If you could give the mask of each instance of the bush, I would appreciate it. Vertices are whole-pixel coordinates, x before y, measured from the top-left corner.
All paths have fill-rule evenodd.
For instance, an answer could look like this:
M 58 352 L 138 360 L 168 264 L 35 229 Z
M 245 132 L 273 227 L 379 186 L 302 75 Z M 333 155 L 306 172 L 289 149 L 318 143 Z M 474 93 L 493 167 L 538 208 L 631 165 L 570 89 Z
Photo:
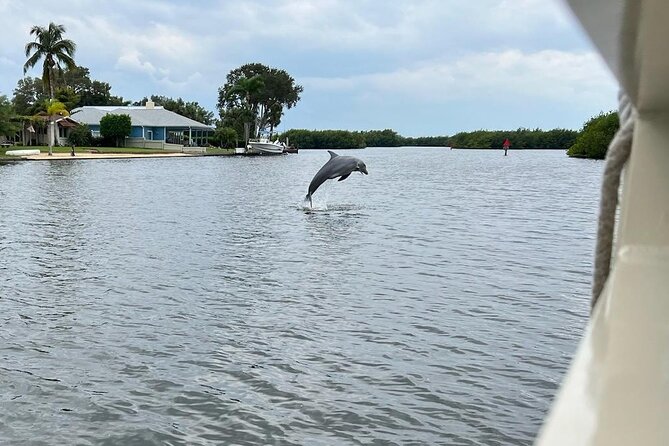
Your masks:
M 117 115 L 113 114 L 106 114 L 100 121 L 100 133 L 105 139 L 114 140 L 116 147 L 119 147 L 126 137 L 130 135 L 131 131 L 131 119 L 129 115 L 125 114 L 121 114 Z
M 235 129 L 231 127 L 221 127 L 216 129 L 213 136 L 212 135 L 211 141 L 215 146 L 225 148 L 231 148 L 235 147 L 238 139 L 238 135 Z
M 68 138 L 68 144 L 71 146 L 80 146 L 78 147 L 90 146 L 92 137 L 90 129 L 87 125 L 83 124 L 75 127 L 71 129 Z
M 601 159 L 605 158 L 608 147 L 619 127 L 619 120 L 617 112 L 610 112 L 605 114 L 601 113 L 586 122 L 580 134 L 577 138 L 575 143 L 568 149 L 567 154 L 573 157 L 581 157 L 586 158 Z

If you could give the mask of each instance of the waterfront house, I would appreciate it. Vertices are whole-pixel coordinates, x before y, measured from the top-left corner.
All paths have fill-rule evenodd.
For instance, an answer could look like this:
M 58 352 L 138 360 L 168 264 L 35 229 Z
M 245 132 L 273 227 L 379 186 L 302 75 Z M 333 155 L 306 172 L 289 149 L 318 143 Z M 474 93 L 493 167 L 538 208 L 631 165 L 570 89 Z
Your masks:
M 85 106 L 73 109 L 71 113 L 72 118 L 78 122 L 89 126 L 93 136 L 100 136 L 100 119 L 108 114 L 126 114 L 130 116 L 132 126 L 130 135 L 126 140 L 126 147 L 173 149 L 179 149 L 185 146 L 206 146 L 210 134 L 214 131 L 213 127 L 196 121 L 165 109 L 161 106 L 157 106 L 151 101 L 147 101 L 146 106 Z
M 42 112 L 34 116 L 23 119 L 22 128 L 17 134 L 14 139 L 14 143 L 20 142 L 24 145 L 48 145 L 48 128 L 50 119 L 46 113 Z M 68 145 L 68 137 L 71 129 L 79 125 L 75 120 L 69 117 L 57 117 L 54 122 L 55 136 L 54 141 L 55 145 L 64 146 Z

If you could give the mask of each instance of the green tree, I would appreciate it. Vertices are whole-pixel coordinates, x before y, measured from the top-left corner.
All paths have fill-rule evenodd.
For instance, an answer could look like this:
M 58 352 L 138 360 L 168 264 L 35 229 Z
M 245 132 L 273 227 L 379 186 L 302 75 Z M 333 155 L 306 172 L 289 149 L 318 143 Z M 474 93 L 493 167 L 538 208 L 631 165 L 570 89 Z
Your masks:
M 113 139 L 115 142 L 116 147 L 119 147 L 126 137 L 130 135 L 131 131 L 131 119 L 129 115 L 125 114 L 107 114 L 100 119 L 100 133 L 104 138 Z
M 76 47 L 75 43 L 68 39 L 64 39 L 65 27 L 62 25 L 57 25 L 51 22 L 47 28 L 36 26 L 31 27 L 30 35 L 34 35 L 35 40 L 26 44 L 25 49 L 25 54 L 28 58 L 24 65 L 23 70 L 24 74 L 31 68 L 32 68 L 42 59 L 44 59 L 43 64 L 42 79 L 45 90 L 49 92 L 49 97 L 53 99 L 55 92 L 55 80 L 56 72 L 62 72 L 62 65 L 71 68 L 76 66 L 73 58 Z
M 216 145 L 223 148 L 232 148 L 236 146 L 239 136 L 235 129 L 230 127 L 217 127 L 212 138 L 212 142 Z
M 66 109 L 71 110 L 77 107 L 79 103 L 80 99 L 79 95 L 70 87 L 66 87 L 62 88 L 56 88 L 55 99 L 61 102 L 65 105 Z
M 600 159 L 605 158 L 608 147 L 615 134 L 619 128 L 619 118 L 616 112 L 612 111 L 607 113 L 602 113 L 592 118 L 585 123 L 583 128 L 575 143 L 568 149 L 567 154 L 572 157 L 578 157 Z
M 91 143 L 92 136 L 90 128 L 86 124 L 82 125 L 79 125 L 71 129 L 68 138 L 68 143 L 72 146 L 78 146 L 80 147 L 89 146 Z
M 96 105 L 97 106 L 120 106 L 127 105 L 131 102 L 124 100 L 122 97 L 111 95 L 111 86 L 109 83 L 91 79 L 89 69 L 81 66 L 76 66 L 64 71 L 57 79 L 57 87 L 62 88 L 70 88 L 79 96 L 79 100 L 75 107 Z
M 227 76 L 225 85 L 219 88 L 218 108 L 221 119 L 225 121 L 226 112 L 240 108 L 250 110 L 253 115 L 257 133 L 267 132 L 271 134 L 280 123 L 284 108 L 290 109 L 297 104 L 304 87 L 296 84 L 295 80 L 284 70 L 269 67 L 259 63 L 251 63 L 232 70 Z M 259 86 L 262 80 L 262 87 Z
M 251 110 L 257 105 L 253 99 L 265 86 L 262 76 L 258 75 L 247 78 L 248 77 L 242 77 L 236 80 L 234 84 L 230 87 L 226 94 L 226 100 L 231 101 L 239 101 L 241 106 Z
M 47 94 L 45 93 L 41 79 L 27 76 L 18 81 L 13 93 L 12 103 L 17 114 L 24 116 L 32 116 L 43 110 L 44 104 L 47 99 Z
M 0 136 L 9 137 L 13 137 L 20 128 L 18 121 L 18 117 L 16 114 L 12 104 L 5 95 L 0 95 Z

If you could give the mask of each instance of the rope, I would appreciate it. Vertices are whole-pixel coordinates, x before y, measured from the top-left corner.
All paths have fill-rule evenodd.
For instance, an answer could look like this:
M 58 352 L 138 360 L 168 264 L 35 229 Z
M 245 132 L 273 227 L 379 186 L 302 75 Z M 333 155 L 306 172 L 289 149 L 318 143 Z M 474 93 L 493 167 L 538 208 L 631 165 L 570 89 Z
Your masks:
M 622 91 L 619 95 L 619 115 L 620 127 L 610 144 L 607 152 L 602 183 L 595 258 L 591 305 L 593 310 L 602 291 L 610 272 L 615 221 L 622 170 L 629 157 L 631 150 L 635 118 L 635 113 L 628 97 Z

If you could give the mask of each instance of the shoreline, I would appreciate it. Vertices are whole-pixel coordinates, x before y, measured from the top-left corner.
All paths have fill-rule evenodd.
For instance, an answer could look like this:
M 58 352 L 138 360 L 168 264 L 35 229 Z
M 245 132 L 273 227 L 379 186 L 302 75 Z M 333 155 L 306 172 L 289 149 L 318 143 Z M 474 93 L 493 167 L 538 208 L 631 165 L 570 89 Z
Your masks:
M 17 157 L 18 160 L 35 161 L 48 161 L 75 160 L 79 159 L 83 160 L 98 159 L 121 159 L 144 158 L 152 158 L 191 157 L 196 155 L 185 153 L 178 153 L 172 152 L 163 154 L 159 153 L 144 154 L 138 153 L 87 153 L 77 152 L 74 157 L 69 153 L 54 153 L 50 156 L 46 153 L 41 153 L 38 155 L 33 155 Z

